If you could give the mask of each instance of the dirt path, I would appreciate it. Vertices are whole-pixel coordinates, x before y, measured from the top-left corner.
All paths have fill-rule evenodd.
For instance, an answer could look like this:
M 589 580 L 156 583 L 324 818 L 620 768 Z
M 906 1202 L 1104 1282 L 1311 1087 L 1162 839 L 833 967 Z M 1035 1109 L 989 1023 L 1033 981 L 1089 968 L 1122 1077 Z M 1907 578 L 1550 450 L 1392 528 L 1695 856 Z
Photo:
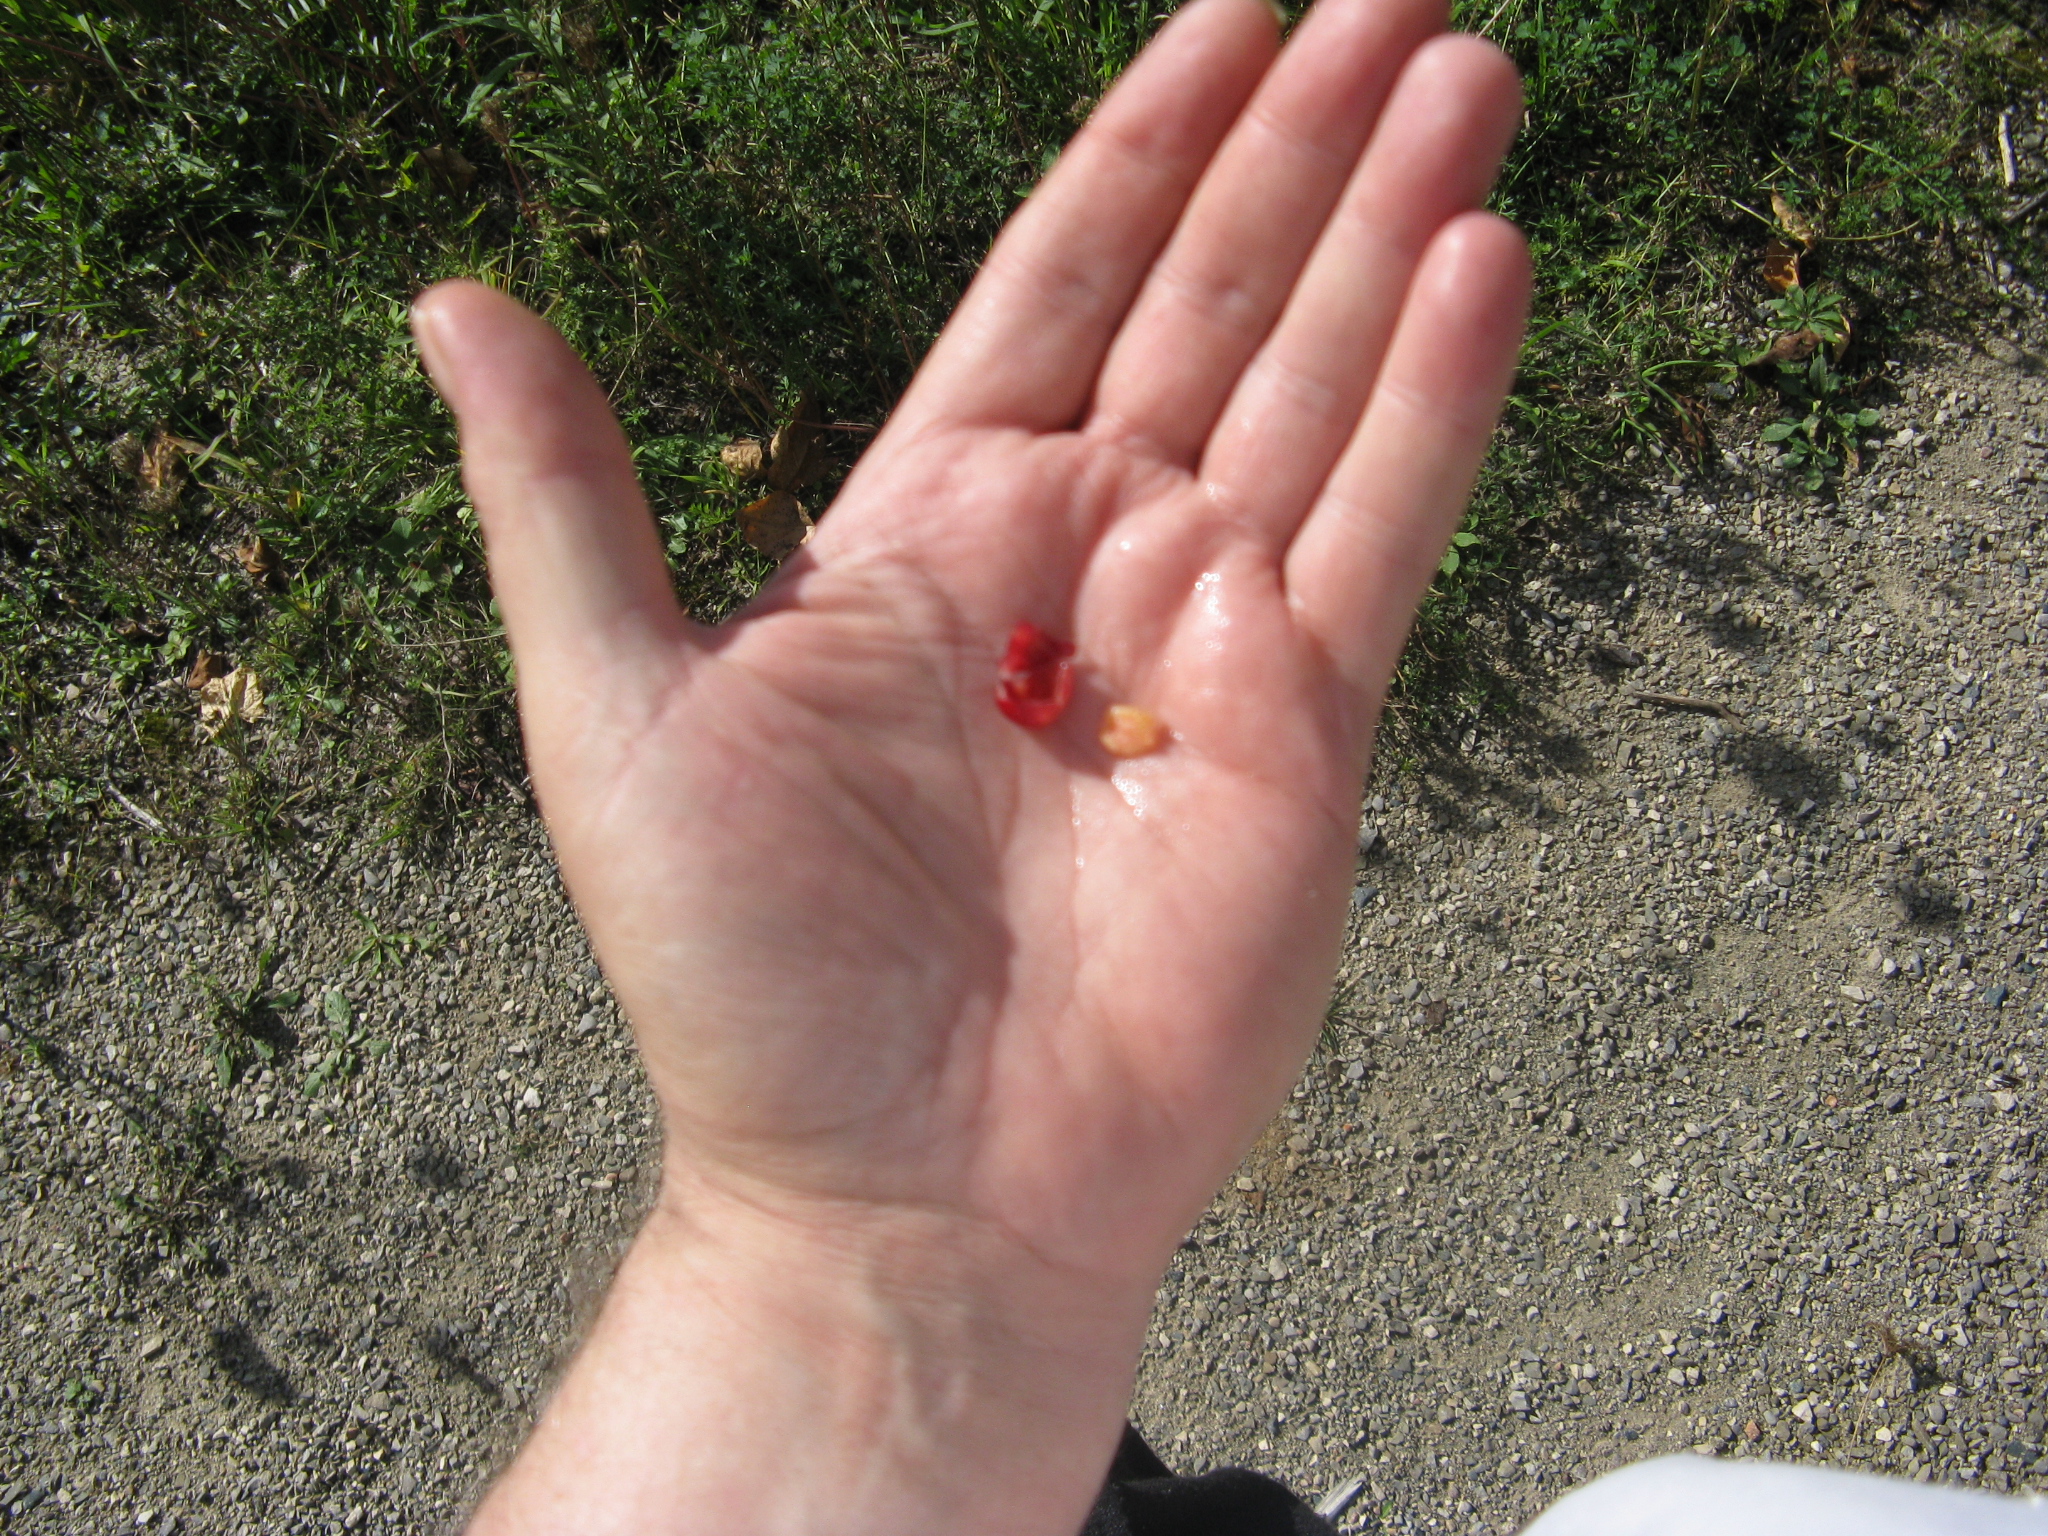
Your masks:
M 1471 718 L 1433 761 L 1383 765 L 1365 821 L 1354 929 L 1327 1052 L 1179 1255 L 1163 1289 L 1133 1416 L 1173 1463 L 1265 1466 L 1312 1492 L 1362 1475 L 1358 1528 L 1498 1532 L 1603 1467 L 1674 1448 L 1827 1461 L 2000 1488 L 2026 1485 L 2043 1441 L 2043 1231 L 2034 1198 L 2040 1027 L 2043 668 L 2042 389 L 2030 355 L 1997 358 L 1942 351 L 1905 362 L 1876 466 L 1829 512 L 1742 462 L 1682 476 L 1650 459 L 1642 498 L 1590 522 L 1495 619 L 1488 646 L 1525 705 Z M 0 1292 L 0 1499 L 19 1530 L 442 1530 L 531 1417 L 644 1198 L 652 1142 L 644 1086 L 530 821 L 511 817 L 421 861 L 320 825 L 277 857 L 203 866 L 136 840 L 119 899 L 64 941 L 17 931 L 1 986 Z M 274 944 L 282 962 L 256 998 L 212 994 L 248 985 L 256 954 Z

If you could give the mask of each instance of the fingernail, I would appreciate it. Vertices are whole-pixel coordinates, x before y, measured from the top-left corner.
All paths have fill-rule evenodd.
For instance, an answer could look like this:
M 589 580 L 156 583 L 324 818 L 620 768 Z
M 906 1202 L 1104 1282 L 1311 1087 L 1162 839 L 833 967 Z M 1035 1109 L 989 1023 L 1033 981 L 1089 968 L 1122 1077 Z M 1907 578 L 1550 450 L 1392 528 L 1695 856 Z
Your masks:
M 444 349 L 438 333 L 444 321 L 438 310 L 416 300 L 409 313 L 410 326 L 423 367 L 438 393 L 446 399 L 448 392 Z

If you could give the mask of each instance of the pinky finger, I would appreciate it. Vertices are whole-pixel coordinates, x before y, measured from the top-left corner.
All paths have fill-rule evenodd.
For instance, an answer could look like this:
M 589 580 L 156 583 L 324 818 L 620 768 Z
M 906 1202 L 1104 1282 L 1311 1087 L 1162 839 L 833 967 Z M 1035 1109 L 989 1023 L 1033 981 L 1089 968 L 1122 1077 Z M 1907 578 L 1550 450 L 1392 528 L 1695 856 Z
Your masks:
M 1373 719 L 1419 601 L 1462 514 L 1513 375 L 1527 313 L 1530 273 L 1526 244 L 1515 227 L 1489 214 L 1473 213 L 1456 218 L 1436 235 L 1417 268 L 1383 369 L 1362 420 L 1288 551 L 1284 577 L 1297 620 L 1312 634 L 1369 706 L 1364 718 Z

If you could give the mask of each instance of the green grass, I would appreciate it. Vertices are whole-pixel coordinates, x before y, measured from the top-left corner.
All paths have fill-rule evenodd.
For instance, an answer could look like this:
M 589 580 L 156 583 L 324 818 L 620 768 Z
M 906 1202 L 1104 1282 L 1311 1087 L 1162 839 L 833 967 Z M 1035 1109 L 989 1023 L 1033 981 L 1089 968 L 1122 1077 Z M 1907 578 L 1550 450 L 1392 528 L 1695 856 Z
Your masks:
M 768 573 L 731 526 L 744 495 L 716 459 L 726 439 L 765 430 L 808 387 L 838 428 L 822 503 L 900 391 L 1003 219 L 1158 21 L 1159 6 L 1098 0 L 983 0 L 919 7 L 846 0 L 714 0 L 675 9 L 519 2 L 480 16 L 410 0 L 130 2 L 78 13 L 37 0 L 0 0 L 0 855 L 16 875 L 7 900 L 61 915 L 113 832 L 259 847 L 295 837 L 304 817 L 344 807 L 380 836 L 426 837 L 476 806 L 516 796 L 523 777 L 502 647 L 445 417 L 421 377 L 403 325 L 411 293 L 457 272 L 500 283 L 546 313 L 588 358 L 625 419 L 688 606 L 709 621 L 731 612 Z M 1812 0 L 1480 0 L 1458 14 L 1511 49 L 1529 77 L 1530 119 L 1498 201 L 1531 232 L 1540 274 L 1534 342 L 1454 573 L 1440 582 L 1403 684 L 1418 718 L 1472 689 L 1463 613 L 1510 573 L 1528 535 L 1637 454 L 1684 454 L 1766 327 L 1755 268 L 1774 187 L 1825 219 L 1822 274 L 1852 305 L 1866 358 L 1963 297 L 1951 234 L 1993 201 L 1978 156 L 1993 113 L 2043 81 L 2025 12 Z M 181 677 L 200 648 L 259 670 L 271 705 L 261 726 L 203 742 Z M 165 432 L 210 449 L 177 495 L 138 487 L 116 444 Z M 267 585 L 243 574 L 235 548 L 260 534 L 280 563 Z
M 1983 237 L 2038 286 L 2045 278 L 2040 244 L 1998 223 L 2003 204 L 1980 159 L 2000 108 L 2038 101 L 2048 80 L 2039 15 L 2020 5 L 1933 7 L 1860 0 L 1708 0 L 1661 6 L 1634 0 L 1473 0 L 1457 13 L 1508 49 L 1524 72 L 1530 112 L 1495 205 L 1529 232 L 1538 278 L 1530 342 L 1501 436 L 1476 494 L 1458 580 L 1439 584 L 1402 671 L 1406 712 L 1426 730 L 1488 704 L 1499 674 L 1469 655 L 1472 629 L 1456 621 L 1515 564 L 1532 528 L 1569 515 L 1618 478 L 1688 470 L 1753 445 L 1731 403 L 1805 417 L 1799 381 L 1752 378 L 1737 366 L 1781 327 L 1761 274 L 1763 247 L 1775 234 L 1774 190 L 1821 223 L 1822 241 L 1805 266 L 1815 291 L 1838 298 L 1855 318 L 1857 340 L 1838 381 L 1845 398 L 1875 387 L 1884 357 L 1901 336 L 1928 325 L 1974 327 L 1988 310 L 1981 269 L 1966 269 L 1958 248 Z

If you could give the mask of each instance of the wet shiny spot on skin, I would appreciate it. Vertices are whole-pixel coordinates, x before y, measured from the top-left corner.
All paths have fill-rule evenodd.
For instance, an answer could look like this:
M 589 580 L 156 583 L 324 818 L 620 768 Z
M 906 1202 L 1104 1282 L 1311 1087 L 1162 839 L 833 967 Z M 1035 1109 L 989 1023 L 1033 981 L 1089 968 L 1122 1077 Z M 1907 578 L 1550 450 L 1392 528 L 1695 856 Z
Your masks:
M 1154 806 L 1150 790 L 1139 774 L 1126 767 L 1112 775 L 1112 783 L 1125 804 L 1139 820 L 1143 821 Z

